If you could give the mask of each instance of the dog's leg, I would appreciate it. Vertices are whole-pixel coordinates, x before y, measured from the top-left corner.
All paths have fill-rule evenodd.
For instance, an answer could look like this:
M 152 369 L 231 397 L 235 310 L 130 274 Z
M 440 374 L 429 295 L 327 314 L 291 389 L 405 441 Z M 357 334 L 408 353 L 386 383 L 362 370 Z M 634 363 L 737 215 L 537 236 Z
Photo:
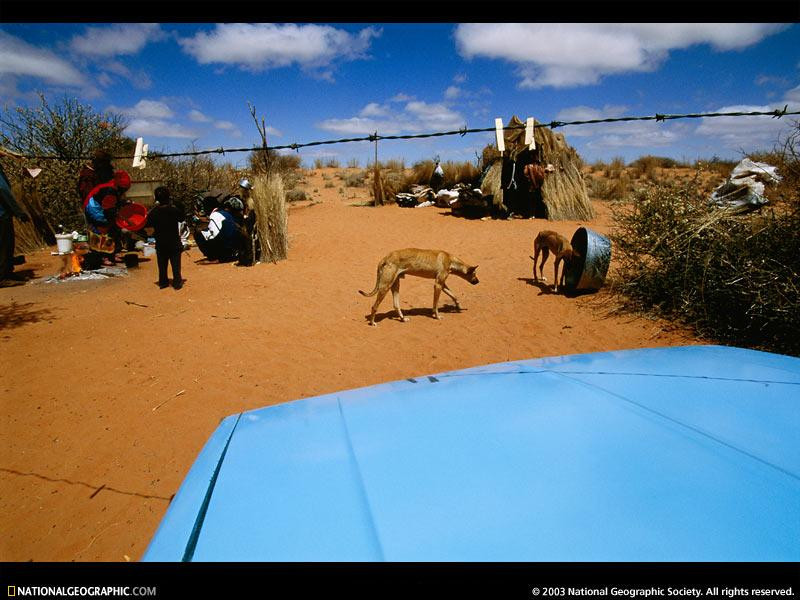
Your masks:
M 448 287 L 443 282 L 442 286 L 442 290 L 454 301 L 456 309 L 460 311 L 461 307 L 458 301 L 458 300 Z
M 537 261 L 539 257 L 540 253 L 540 247 L 535 244 L 533 260 L 533 274 L 534 282 L 538 282 L 537 267 Z
M 439 298 L 443 285 L 439 280 L 436 280 L 434 284 L 434 288 L 433 311 L 432 309 L 434 319 L 441 320 L 441 318 L 438 312 L 438 304 Z
M 393 303 L 395 309 L 399 318 L 403 322 L 407 322 L 410 320 L 404 316 L 401 310 L 400 305 L 399 297 L 400 277 L 397 277 L 391 287 Z
M 377 297 L 372 307 L 370 318 L 370 326 L 376 326 L 375 321 L 376 312 L 378 307 L 384 298 L 388 291 L 389 291 L 387 287 L 383 287 L 378 290 Z
M 559 279 L 559 266 L 563 260 L 563 256 L 559 255 L 555 257 L 554 272 L 554 293 L 558 293 Z
M 539 268 L 540 278 L 542 282 L 546 283 L 546 279 L 543 273 L 543 269 L 545 264 L 549 257 L 549 250 L 545 245 L 542 249 L 542 259 Z

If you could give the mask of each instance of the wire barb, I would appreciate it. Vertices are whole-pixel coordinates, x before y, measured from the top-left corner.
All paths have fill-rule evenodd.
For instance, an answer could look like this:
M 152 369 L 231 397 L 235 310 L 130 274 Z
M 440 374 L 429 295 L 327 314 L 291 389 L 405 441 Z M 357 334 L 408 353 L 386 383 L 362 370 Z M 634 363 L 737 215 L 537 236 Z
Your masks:
M 787 103 L 782 110 L 776 109 L 774 112 L 773 118 L 780 118 L 783 116 L 787 114 L 788 107 Z

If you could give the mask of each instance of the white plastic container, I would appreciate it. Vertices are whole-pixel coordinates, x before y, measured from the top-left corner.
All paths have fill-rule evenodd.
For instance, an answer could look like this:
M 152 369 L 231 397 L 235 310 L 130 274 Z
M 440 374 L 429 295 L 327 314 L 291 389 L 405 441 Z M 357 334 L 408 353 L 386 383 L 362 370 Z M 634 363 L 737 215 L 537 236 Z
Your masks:
M 73 238 L 72 234 L 55 234 L 59 254 L 67 254 L 72 252 L 73 244 Z
M 156 254 L 156 250 L 154 245 L 149 244 L 145 244 L 142 248 L 143 253 L 143 257 L 148 258 Z

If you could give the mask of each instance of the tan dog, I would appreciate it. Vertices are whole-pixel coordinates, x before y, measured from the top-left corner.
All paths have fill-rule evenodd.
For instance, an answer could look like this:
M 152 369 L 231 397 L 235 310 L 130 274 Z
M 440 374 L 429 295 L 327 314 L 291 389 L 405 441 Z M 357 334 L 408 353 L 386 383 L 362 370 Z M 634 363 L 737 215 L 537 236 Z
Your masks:
M 446 251 L 409 248 L 394 251 L 383 258 L 378 265 L 375 288 L 369 293 L 359 290 L 359 294 L 370 297 L 377 293 L 377 297 L 372 307 L 370 318 L 370 325 L 375 326 L 376 310 L 390 288 L 393 296 L 393 304 L 400 320 L 404 322 L 409 321 L 402 313 L 399 301 L 399 290 L 400 280 L 405 274 L 434 279 L 433 317 L 439 320 L 438 307 L 440 292 L 444 291 L 455 303 L 457 309 L 461 308 L 457 299 L 446 285 L 445 281 L 449 274 L 454 274 L 476 285 L 479 281 L 475 274 L 477 266 L 469 266 Z
M 542 258 L 539 268 L 539 274 L 543 282 L 546 282 L 543 272 L 543 267 L 549 256 L 551 251 L 555 257 L 554 274 L 554 293 L 558 292 L 559 282 L 563 288 L 565 276 L 566 268 L 570 263 L 572 259 L 580 256 L 572 247 L 570 242 L 563 236 L 551 230 L 544 230 L 539 233 L 535 239 L 534 244 L 534 256 L 532 258 L 534 262 L 533 270 L 534 280 L 538 282 L 537 271 L 536 273 L 537 261 L 541 252 Z M 559 267 L 563 260 L 564 265 L 559 279 Z

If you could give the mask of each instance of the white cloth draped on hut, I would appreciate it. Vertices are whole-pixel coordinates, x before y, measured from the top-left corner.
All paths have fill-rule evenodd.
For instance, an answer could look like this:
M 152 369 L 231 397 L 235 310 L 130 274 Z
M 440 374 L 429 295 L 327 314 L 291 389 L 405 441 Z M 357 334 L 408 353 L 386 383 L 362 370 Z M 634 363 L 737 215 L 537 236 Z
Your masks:
M 481 190 L 484 196 L 491 195 L 495 211 L 501 214 L 517 214 L 553 220 L 585 220 L 593 218 L 595 214 L 589 199 L 581 169 L 581 161 L 576 151 L 566 143 L 564 136 L 545 127 L 536 127 L 534 131 L 535 150 L 531 150 L 525 142 L 525 126 L 516 116 L 512 116 L 504 132 L 505 150 L 501 158 L 495 147 L 493 156 L 489 156 L 490 165 L 483 178 Z M 526 177 L 526 166 L 537 162 L 542 166 L 549 165 L 553 167 L 545 176 L 541 186 L 537 185 L 540 179 Z M 537 170 L 528 169 L 528 174 Z

